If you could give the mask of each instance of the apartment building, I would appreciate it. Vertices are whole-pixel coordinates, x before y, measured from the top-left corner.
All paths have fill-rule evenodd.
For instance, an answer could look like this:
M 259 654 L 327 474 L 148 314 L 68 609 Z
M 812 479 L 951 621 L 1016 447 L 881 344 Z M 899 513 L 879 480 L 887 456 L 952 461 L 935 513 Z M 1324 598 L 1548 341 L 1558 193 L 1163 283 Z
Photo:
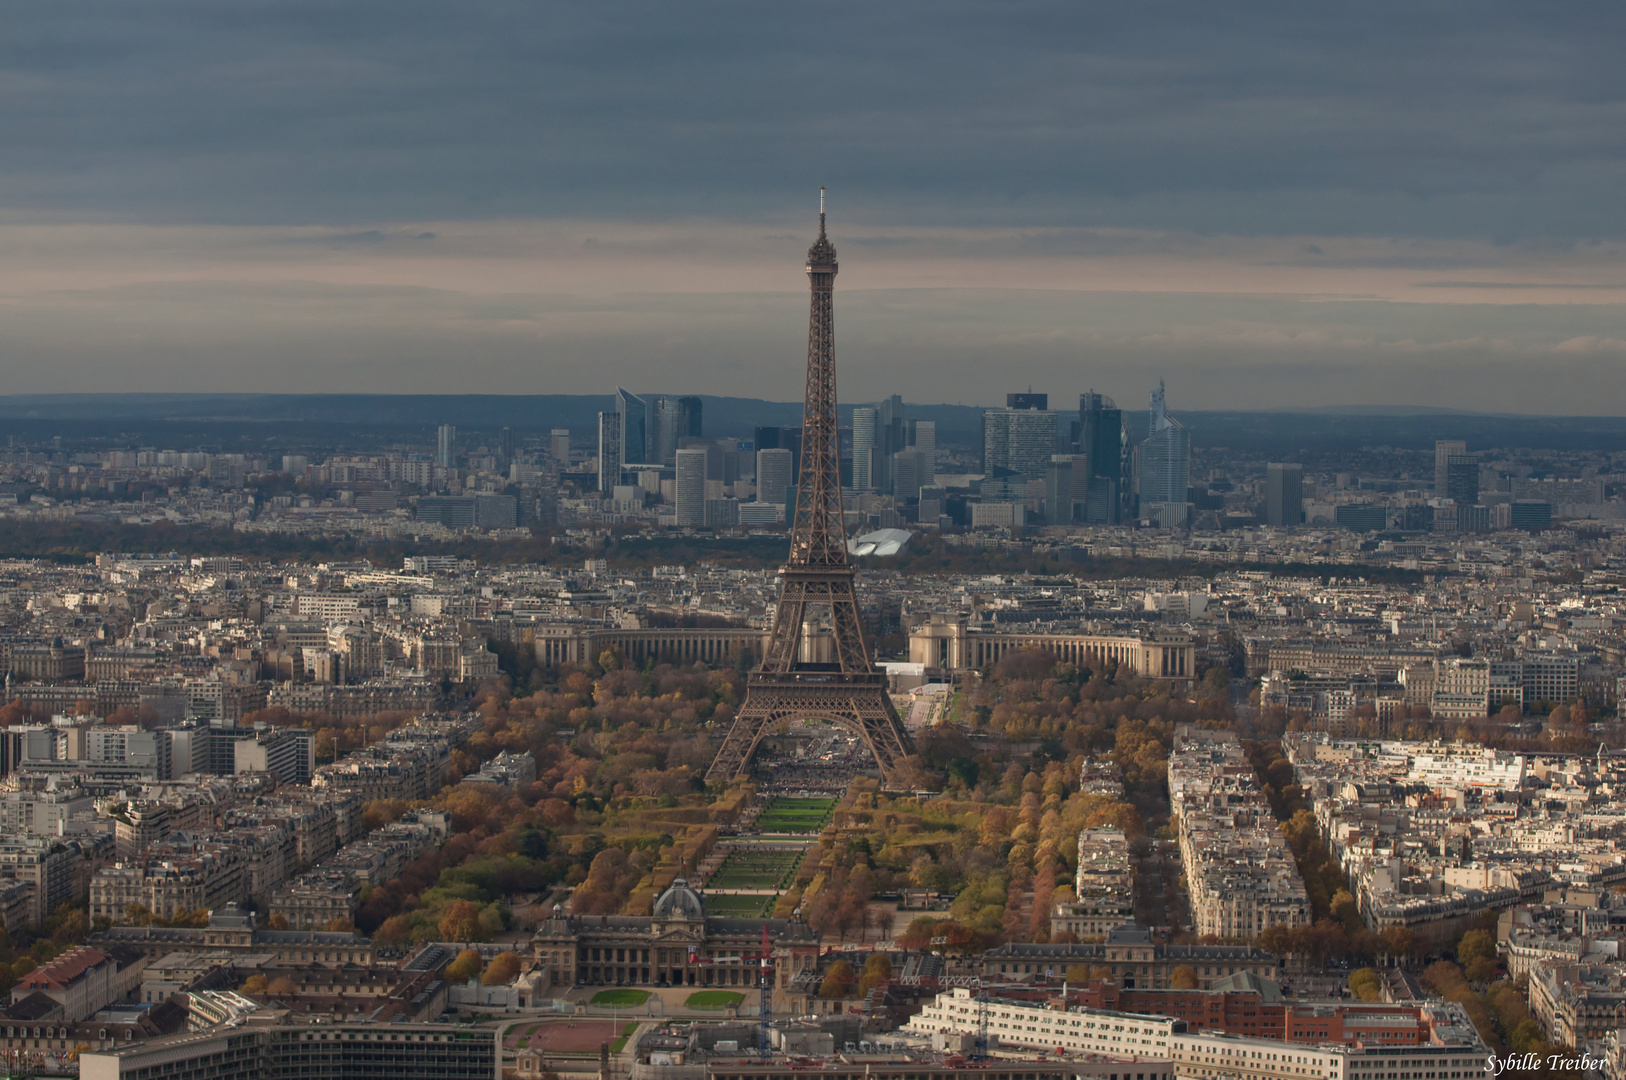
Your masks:
M 1199 731 L 1184 724 L 1176 734 L 1168 768 L 1171 803 L 1178 826 L 1183 868 L 1187 879 L 1196 934 L 1235 938 L 1254 938 L 1272 926 L 1306 926 L 1311 920 L 1309 900 L 1295 861 L 1234 733 Z
M 1428 1042 L 1382 1045 L 1356 1040 L 1346 1045 L 1308 1041 L 1296 1042 L 1192 1030 L 1183 1019 L 1086 1008 L 1064 1009 L 997 999 L 979 1003 L 970 989 L 958 988 L 940 994 L 909 1022 L 906 1030 L 927 1035 L 974 1032 L 985 1018 L 991 1044 L 1170 1063 L 1180 1077 L 1270 1080 L 1472 1080 L 1483 1075 L 1484 1045 L 1461 1007 L 1447 1002 L 1420 1008 L 1429 1028 Z
M 269 1075 L 291 1080 L 345 1080 L 385 1076 L 398 1080 L 489 1080 L 497 1074 L 498 1051 L 495 1033 L 453 1025 L 392 1023 L 300 1025 L 260 1022 L 260 1015 L 250 1015 L 248 1023 L 148 1042 L 125 1050 L 84 1052 L 80 1058 L 80 1080 L 260 1080 Z

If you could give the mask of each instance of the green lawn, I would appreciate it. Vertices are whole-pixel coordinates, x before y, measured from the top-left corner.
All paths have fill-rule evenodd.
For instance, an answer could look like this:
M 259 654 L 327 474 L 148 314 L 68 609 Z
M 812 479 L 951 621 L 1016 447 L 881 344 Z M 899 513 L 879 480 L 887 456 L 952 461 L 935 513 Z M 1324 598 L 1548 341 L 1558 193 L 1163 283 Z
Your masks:
M 760 832 L 807 832 L 821 829 L 828 821 L 835 806 L 839 800 L 835 798 L 806 798 L 802 799 L 782 797 L 774 799 L 757 819 L 756 826 Z
M 751 918 L 765 917 L 770 913 L 777 898 L 771 895 L 747 895 L 735 896 L 708 894 L 704 900 L 706 912 L 708 916 Z
M 750 888 L 769 889 L 785 889 L 793 882 L 797 868 L 803 856 L 801 852 L 787 851 L 754 851 L 741 849 L 731 852 L 717 871 L 708 878 L 706 884 L 708 889 Z
M 603 990 L 599 992 L 590 1000 L 590 1004 L 606 1006 L 616 1006 L 623 1007 L 640 1005 L 647 1001 L 650 996 L 650 991 L 624 987 Z
M 624 1049 L 629 1037 L 635 1032 L 638 1026 L 637 1022 L 631 1022 L 625 1026 L 620 1037 L 613 1041 L 610 1048 L 611 1052 L 618 1054 Z M 645 993 L 645 997 L 649 996 Z
M 720 1010 L 740 1004 L 744 999 L 743 993 L 721 990 L 709 990 L 692 993 L 685 1001 L 685 1006 L 692 1009 Z

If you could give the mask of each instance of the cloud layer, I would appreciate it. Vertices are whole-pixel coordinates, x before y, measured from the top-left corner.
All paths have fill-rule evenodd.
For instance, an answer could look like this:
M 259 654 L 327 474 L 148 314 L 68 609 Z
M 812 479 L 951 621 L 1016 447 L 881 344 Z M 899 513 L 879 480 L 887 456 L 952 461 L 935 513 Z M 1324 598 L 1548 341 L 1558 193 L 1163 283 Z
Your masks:
M 1612 388 L 1625 343 L 1626 72 L 1617 61 L 1626 10 L 1606 5 L 1277 5 L 900 2 L 881 5 L 589 4 L 156 0 L 137 8 L 64 0 L 11 12 L 0 55 L 0 350 L 11 389 L 599 390 L 658 371 L 679 389 L 795 396 L 802 338 L 799 270 L 818 184 L 828 184 L 843 267 L 840 322 L 845 394 L 995 401 L 1011 379 L 1069 395 L 1085 382 L 1137 401 L 1161 373 L 1195 405 L 1312 404 L 1354 400 L 1565 412 L 1626 412 L 1626 392 Z

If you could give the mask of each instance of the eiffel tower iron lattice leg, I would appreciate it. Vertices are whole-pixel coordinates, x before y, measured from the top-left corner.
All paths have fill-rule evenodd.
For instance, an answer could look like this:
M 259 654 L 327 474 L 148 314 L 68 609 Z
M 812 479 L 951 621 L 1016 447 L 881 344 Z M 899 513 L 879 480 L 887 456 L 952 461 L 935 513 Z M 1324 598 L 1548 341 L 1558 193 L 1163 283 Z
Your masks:
M 835 250 L 826 237 L 822 188 L 819 235 L 807 258 L 811 297 L 801 462 L 789 556 L 784 568 L 780 599 L 762 667 L 748 677 L 744 701 L 706 779 L 729 780 L 744 772 L 763 736 L 781 721 L 802 718 L 825 719 L 851 729 L 865 741 L 886 779 L 891 779 L 900 761 L 915 751 L 890 698 L 885 674 L 875 671 L 863 632 L 847 550 L 839 468 L 833 328 L 833 282 L 838 269 Z M 831 643 L 829 659 L 804 655 L 804 635 L 828 617 Z
M 814 675 L 795 673 L 784 675 L 755 671 L 748 679 L 746 698 L 706 778 L 728 780 L 744 771 L 762 738 L 782 721 L 804 718 L 824 719 L 853 730 L 866 742 L 885 777 L 890 778 L 901 759 L 914 752 L 891 701 L 884 673 L 874 673 L 861 682 L 857 676 L 837 682 L 814 682 Z

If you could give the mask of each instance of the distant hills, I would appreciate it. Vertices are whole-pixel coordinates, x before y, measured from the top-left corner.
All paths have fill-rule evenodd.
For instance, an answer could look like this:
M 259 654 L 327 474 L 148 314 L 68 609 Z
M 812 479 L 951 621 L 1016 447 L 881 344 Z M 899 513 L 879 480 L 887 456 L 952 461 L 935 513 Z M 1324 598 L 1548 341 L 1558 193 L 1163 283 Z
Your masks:
M 597 413 L 615 408 L 610 395 L 203 394 L 201 393 L 0 395 L 0 431 L 28 443 L 52 438 L 161 445 L 338 445 L 431 439 L 434 426 L 448 422 L 472 435 L 509 426 L 522 434 L 569 427 L 580 442 L 593 432 Z M 1382 445 L 1423 450 L 1439 438 L 1464 438 L 1472 449 L 1508 447 L 1626 451 L 1626 418 L 1492 415 L 1429 407 L 1357 404 L 1270 410 L 1174 410 L 1174 414 L 1191 432 L 1194 445 L 1286 458 L 1296 453 Z M 709 436 L 749 438 L 757 425 L 799 426 L 802 403 L 703 395 L 705 430 Z M 936 421 L 940 444 L 968 446 L 980 442 L 982 406 L 908 404 L 908 416 Z M 1133 438 L 1145 432 L 1146 412 L 1125 409 Z M 841 422 L 849 423 L 855 402 L 841 405 Z

